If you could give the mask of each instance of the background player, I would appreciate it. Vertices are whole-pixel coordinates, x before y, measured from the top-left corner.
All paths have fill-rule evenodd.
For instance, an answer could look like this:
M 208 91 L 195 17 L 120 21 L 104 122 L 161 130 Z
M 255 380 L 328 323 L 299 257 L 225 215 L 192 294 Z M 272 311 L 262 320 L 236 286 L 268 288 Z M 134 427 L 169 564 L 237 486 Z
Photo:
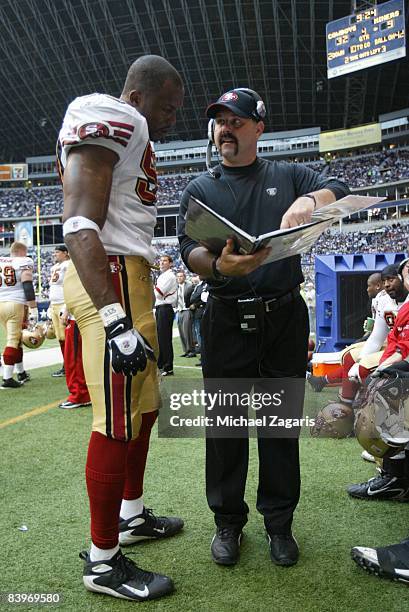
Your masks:
M 65 326 L 61 316 L 65 310 L 64 302 L 63 285 L 64 279 L 69 263 L 69 256 L 67 247 L 64 245 L 60 245 L 55 248 L 54 256 L 55 262 L 51 269 L 49 299 L 50 297 L 50 312 L 56 337 L 59 342 L 62 354 L 64 360 L 65 330 Z M 51 375 L 54 377 L 60 377 L 65 376 L 64 362 L 62 367 Z
M 67 307 L 75 317 L 82 336 L 84 369 L 93 407 L 94 417 L 86 465 L 86 478 L 91 514 L 91 551 L 80 554 L 85 562 L 83 580 L 87 589 L 125 599 L 142 600 L 157 598 L 174 590 L 171 578 L 142 570 L 120 552 L 118 541 L 119 530 L 121 544 L 130 544 L 146 538 L 163 538 L 174 534 L 184 526 L 178 518 L 156 517 L 144 505 L 142 497 L 143 477 L 151 430 L 156 418 L 159 401 L 158 376 L 151 345 L 157 350 L 156 328 L 152 308 L 153 291 L 149 268 L 155 257 L 151 242 L 156 221 L 155 203 L 157 184 L 154 155 L 150 141 L 161 139 L 176 121 L 176 112 L 183 102 L 183 86 L 180 75 L 166 60 L 157 56 L 144 56 L 133 63 L 128 73 L 120 100 L 100 93 L 78 98 L 68 106 L 59 138 L 59 147 L 64 175 L 64 235 L 72 260 L 64 282 L 64 292 Z
M 25 305 L 29 305 L 29 313 L 28 320 L 30 325 L 35 326 L 38 321 L 38 312 L 33 284 L 33 272 L 34 264 L 32 259 L 27 256 L 27 248 L 24 243 L 14 242 L 10 248 L 10 257 L 0 257 L 0 324 L 5 328 L 7 337 L 6 344 L 3 354 L 3 382 L 0 388 L 17 388 L 30 379 L 30 375 L 25 372 L 23 362 L 23 352 L 21 344 L 22 327 L 25 316 Z M 17 382 L 13 377 L 14 368 L 17 373 Z

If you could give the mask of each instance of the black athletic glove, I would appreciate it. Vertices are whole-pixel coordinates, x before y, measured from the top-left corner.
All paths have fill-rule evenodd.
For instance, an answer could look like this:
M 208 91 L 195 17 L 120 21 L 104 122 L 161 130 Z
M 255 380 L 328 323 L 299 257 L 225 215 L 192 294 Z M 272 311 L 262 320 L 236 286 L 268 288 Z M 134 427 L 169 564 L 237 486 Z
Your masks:
M 110 353 L 112 370 L 117 373 L 122 373 L 125 375 L 136 375 L 138 371 L 144 371 L 147 365 L 147 359 L 155 361 L 154 351 L 148 341 L 133 327 L 131 322 L 126 316 L 114 322 L 105 328 L 107 338 L 107 342 Z

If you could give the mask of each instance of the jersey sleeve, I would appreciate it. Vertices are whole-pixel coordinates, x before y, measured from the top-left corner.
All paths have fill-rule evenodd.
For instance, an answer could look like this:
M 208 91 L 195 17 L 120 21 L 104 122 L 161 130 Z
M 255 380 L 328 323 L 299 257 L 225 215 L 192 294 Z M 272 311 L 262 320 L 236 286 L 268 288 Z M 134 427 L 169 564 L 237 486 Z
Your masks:
M 125 153 L 133 134 L 138 128 L 138 119 L 129 105 L 117 99 L 101 94 L 93 94 L 93 95 L 77 98 L 68 106 L 59 135 L 59 144 L 66 157 L 73 146 L 90 145 L 102 146 L 116 152 L 120 160 Z
M 20 257 L 13 260 L 13 267 L 14 267 L 16 271 L 31 270 L 35 269 L 34 268 L 34 262 L 32 258 L 28 257 Z
M 171 296 L 177 292 L 177 283 L 176 278 L 172 273 L 167 275 L 159 275 L 155 288 L 155 290 L 159 296 L 163 299 L 165 299 Z
M 360 354 L 360 358 L 365 356 L 376 352 L 380 350 L 384 342 L 388 335 L 389 329 L 382 313 L 378 310 L 376 315 L 373 329 L 370 335 L 366 341 L 364 346 Z

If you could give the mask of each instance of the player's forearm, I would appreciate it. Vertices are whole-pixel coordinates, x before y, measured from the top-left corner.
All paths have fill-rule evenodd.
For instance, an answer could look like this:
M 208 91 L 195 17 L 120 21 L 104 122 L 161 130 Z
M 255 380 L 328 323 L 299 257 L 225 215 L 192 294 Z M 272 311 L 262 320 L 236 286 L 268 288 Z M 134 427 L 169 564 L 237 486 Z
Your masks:
M 399 362 L 402 361 L 402 354 L 397 352 L 390 356 L 381 363 L 381 367 L 384 368 Z
M 85 229 L 74 233 L 66 234 L 65 240 L 69 253 L 83 285 L 95 306 L 98 310 L 107 305 L 118 302 L 118 297 L 113 287 L 110 269 L 108 259 L 104 248 L 96 232 L 92 230 Z

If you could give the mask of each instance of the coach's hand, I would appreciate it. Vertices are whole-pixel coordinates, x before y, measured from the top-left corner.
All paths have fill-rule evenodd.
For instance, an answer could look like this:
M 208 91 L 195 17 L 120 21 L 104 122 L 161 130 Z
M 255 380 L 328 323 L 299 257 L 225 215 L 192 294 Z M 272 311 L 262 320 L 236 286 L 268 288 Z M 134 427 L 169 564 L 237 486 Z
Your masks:
M 244 276 L 256 270 L 264 261 L 270 253 L 271 249 L 265 247 L 250 255 L 240 255 L 235 252 L 235 245 L 233 239 L 228 239 L 217 262 L 217 268 L 220 273 L 226 276 Z
M 126 316 L 114 322 L 105 328 L 107 337 L 107 342 L 110 352 L 112 369 L 117 373 L 122 373 L 125 375 L 136 375 L 138 371 L 144 371 L 147 365 L 147 359 L 155 361 L 154 351 L 149 343 L 137 330 L 133 328 L 130 320 Z
M 310 222 L 315 205 L 313 198 L 301 196 L 302 197 L 297 198 L 283 216 L 280 229 L 286 229 L 300 226 Z

